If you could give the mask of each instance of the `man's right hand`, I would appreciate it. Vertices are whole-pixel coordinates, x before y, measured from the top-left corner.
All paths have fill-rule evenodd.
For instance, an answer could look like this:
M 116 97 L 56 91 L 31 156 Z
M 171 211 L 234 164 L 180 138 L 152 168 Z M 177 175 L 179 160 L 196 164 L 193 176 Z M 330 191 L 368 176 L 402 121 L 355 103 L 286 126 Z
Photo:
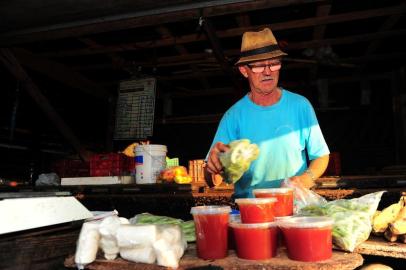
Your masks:
M 207 171 L 212 174 L 219 174 L 223 171 L 223 167 L 219 159 L 219 158 L 218 154 L 229 150 L 229 146 L 221 142 L 217 142 L 212 148 L 209 153 L 206 168 Z

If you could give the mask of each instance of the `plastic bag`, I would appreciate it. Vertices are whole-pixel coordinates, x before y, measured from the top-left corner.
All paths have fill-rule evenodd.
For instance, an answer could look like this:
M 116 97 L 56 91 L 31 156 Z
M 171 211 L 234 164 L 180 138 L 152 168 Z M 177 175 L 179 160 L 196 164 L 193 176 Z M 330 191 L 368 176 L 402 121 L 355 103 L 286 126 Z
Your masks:
M 258 158 L 259 152 L 259 147 L 255 144 L 251 144 L 249 139 L 242 139 L 233 141 L 229 144 L 230 150 L 226 152 L 218 154 L 220 161 L 224 168 L 223 179 L 228 183 L 234 183 L 238 181 L 242 176 L 249 168 L 251 164 L 251 162 Z
M 46 174 L 40 174 L 38 178 L 35 182 L 35 185 L 38 186 L 59 186 L 60 184 L 60 180 L 59 176 L 55 173 L 48 173 Z
M 293 182 L 288 178 L 287 178 L 283 180 L 282 185 L 284 187 L 292 188 L 294 191 L 294 213 L 297 213 L 304 207 L 312 205 L 321 205 L 327 203 L 327 200 L 313 191 L 303 187 Z
M 382 195 L 384 191 L 371 193 L 358 198 L 348 200 L 342 199 L 328 202 L 328 203 L 320 205 L 310 205 L 303 208 L 299 211 L 299 215 L 328 216 L 334 218 L 333 233 L 332 231 L 334 245 L 344 250 L 352 252 L 358 245 L 367 240 L 371 232 L 371 221 L 380 201 Z

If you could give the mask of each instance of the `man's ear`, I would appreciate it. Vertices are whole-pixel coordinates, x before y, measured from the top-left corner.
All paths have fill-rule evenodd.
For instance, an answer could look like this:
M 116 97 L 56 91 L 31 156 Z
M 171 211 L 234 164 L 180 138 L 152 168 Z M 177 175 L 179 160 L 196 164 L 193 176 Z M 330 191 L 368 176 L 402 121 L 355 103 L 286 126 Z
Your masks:
M 248 77 L 248 73 L 246 69 L 246 66 L 238 66 L 240 73 L 246 78 Z

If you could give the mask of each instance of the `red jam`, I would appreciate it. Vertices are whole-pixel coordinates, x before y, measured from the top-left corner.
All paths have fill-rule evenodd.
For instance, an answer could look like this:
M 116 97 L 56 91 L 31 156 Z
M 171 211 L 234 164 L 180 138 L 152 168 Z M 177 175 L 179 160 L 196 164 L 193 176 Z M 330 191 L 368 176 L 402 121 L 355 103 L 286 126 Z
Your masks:
M 207 260 L 214 259 L 218 259 L 223 258 L 227 256 L 228 244 L 228 228 L 229 214 L 230 210 L 222 213 L 208 213 L 204 211 L 200 211 L 202 213 L 194 212 L 192 207 L 192 213 L 194 218 L 196 233 L 197 254 L 199 258 Z
M 330 259 L 332 255 L 332 222 L 329 224 L 324 223 L 320 228 L 316 221 L 312 227 L 311 221 L 299 220 L 297 224 L 292 226 L 289 222 L 280 225 L 286 243 L 288 256 L 290 259 L 295 260 L 309 262 L 320 261 Z M 313 219 L 309 217 L 303 219 Z
M 255 197 L 258 198 L 276 198 L 277 200 L 274 206 L 274 214 L 276 217 L 293 215 L 293 189 L 287 188 L 276 188 L 274 189 L 258 189 L 253 191 Z
M 236 251 L 239 258 L 250 260 L 264 260 L 269 259 L 275 256 L 277 252 L 277 235 L 278 229 L 274 222 L 268 223 L 248 224 L 234 223 L 230 224 L 233 228 L 236 246 Z
M 275 199 L 265 198 L 258 199 L 256 198 L 249 198 L 245 199 L 236 199 L 236 203 L 238 204 L 240 212 L 241 218 L 242 223 L 261 223 L 274 221 L 274 217 L 273 206 L 276 201 Z

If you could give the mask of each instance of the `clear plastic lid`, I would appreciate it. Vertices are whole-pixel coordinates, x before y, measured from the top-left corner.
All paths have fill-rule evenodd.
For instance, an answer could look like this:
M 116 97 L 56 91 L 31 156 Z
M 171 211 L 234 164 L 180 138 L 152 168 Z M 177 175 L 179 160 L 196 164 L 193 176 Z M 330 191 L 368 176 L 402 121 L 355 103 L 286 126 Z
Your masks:
M 257 229 L 257 228 L 261 229 L 268 228 L 276 227 L 279 225 L 275 222 L 257 223 L 242 223 L 238 221 L 234 221 L 229 223 L 229 226 L 233 228 L 248 229 Z
M 241 222 L 241 218 L 240 214 L 230 214 L 229 219 L 230 224 L 232 222 Z
M 329 217 L 319 216 L 306 217 L 302 216 L 304 217 L 292 217 L 284 220 L 280 220 L 277 222 L 280 227 L 285 228 L 321 228 L 328 227 L 333 225 L 333 219 Z
M 292 215 L 291 215 L 289 216 L 275 216 L 275 221 L 279 222 L 277 221 L 283 221 L 289 219 L 293 217 L 297 217 Z
M 262 204 L 273 203 L 277 201 L 277 199 L 275 198 L 242 198 L 240 199 L 236 199 L 235 202 L 236 203 L 240 205 L 241 204 Z
M 253 192 L 254 195 L 258 193 L 258 194 L 265 193 L 286 193 L 293 192 L 293 189 L 291 188 L 268 188 L 266 189 L 254 189 Z
M 215 214 L 219 214 L 230 213 L 231 211 L 231 207 L 229 206 L 207 205 L 209 206 L 196 206 L 191 208 L 191 212 L 189 212 L 193 215 L 197 214 L 204 215 Z

